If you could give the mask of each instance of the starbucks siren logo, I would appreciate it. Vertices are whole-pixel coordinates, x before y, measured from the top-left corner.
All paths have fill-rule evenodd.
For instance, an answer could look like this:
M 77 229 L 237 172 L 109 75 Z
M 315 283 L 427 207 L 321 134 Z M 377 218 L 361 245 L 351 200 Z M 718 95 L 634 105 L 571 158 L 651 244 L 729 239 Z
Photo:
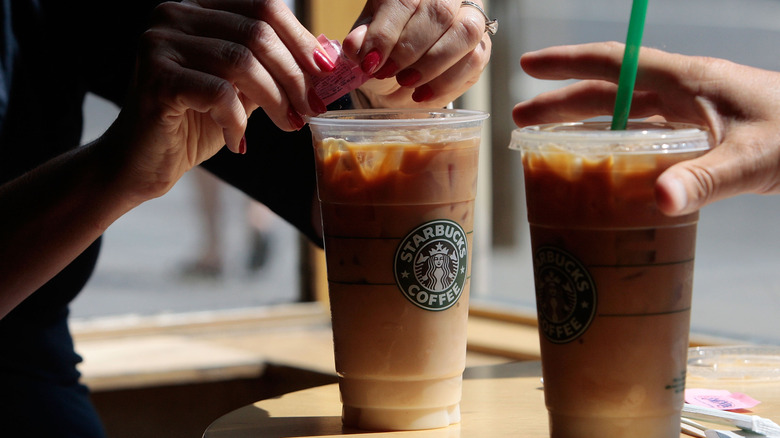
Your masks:
M 468 251 L 467 237 L 462 227 L 454 221 L 442 219 L 423 224 L 411 231 L 400 243 L 395 254 L 394 271 L 397 284 L 407 299 L 417 306 L 427 310 L 436 311 L 444 310 L 454 305 L 462 294 L 466 279 Z
M 587 269 L 572 255 L 558 248 L 545 246 L 537 249 L 534 255 L 534 270 L 538 318 L 541 331 L 549 342 L 561 344 L 570 342 L 578 338 L 587 331 L 596 313 L 597 295 L 596 286 Z

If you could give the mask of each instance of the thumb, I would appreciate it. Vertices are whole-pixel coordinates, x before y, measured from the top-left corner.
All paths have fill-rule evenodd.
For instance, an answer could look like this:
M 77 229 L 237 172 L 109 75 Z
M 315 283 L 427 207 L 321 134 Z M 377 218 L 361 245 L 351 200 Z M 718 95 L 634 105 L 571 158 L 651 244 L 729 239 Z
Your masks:
M 373 19 L 374 9 L 371 1 L 367 1 L 359 16 L 353 25 L 351 30 L 342 42 L 343 49 L 346 56 L 354 61 L 359 62 L 359 52 L 365 40 L 365 38 L 369 25 Z
M 366 24 L 362 24 L 355 27 L 344 39 L 342 45 L 343 50 L 346 56 L 356 62 L 360 62 L 360 51 L 365 39 L 368 27 Z
M 766 152 L 756 145 L 739 144 L 725 141 L 701 157 L 673 165 L 660 175 L 656 182 L 655 190 L 656 200 L 660 210 L 665 214 L 675 216 L 692 213 L 711 203 L 743 193 L 755 193 L 766 192 L 764 181 L 776 171 L 771 166 L 777 161 L 767 159 Z
M 671 167 L 662 173 L 656 181 L 655 190 L 656 203 L 663 214 L 671 216 L 679 216 L 694 212 L 704 206 L 714 190 L 713 176 L 703 168 L 699 167 L 696 159 L 689 162 L 679 163 Z

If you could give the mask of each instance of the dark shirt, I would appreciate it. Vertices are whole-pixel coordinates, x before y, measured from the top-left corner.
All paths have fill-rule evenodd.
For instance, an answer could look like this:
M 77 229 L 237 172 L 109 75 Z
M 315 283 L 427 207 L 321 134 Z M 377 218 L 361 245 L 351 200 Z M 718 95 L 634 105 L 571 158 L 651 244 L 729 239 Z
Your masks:
M 148 15 L 159 0 L 106 1 L 18 0 L 2 0 L 0 60 L 0 183 L 7 182 L 53 157 L 78 146 L 81 139 L 83 99 L 88 91 L 121 105 L 131 80 L 137 38 L 148 25 Z M 308 236 L 316 240 L 310 222 L 310 210 L 314 187 L 313 160 L 308 129 L 288 134 L 275 127 L 260 109 L 251 118 L 247 132 L 248 150 L 246 155 L 236 155 L 225 149 L 204 166 L 263 203 L 297 226 Z M 92 272 L 99 248 L 99 240 L 56 277 L 11 313 L 41 316 L 42 312 L 57 315 L 82 288 Z
M 159 0 L 0 0 L 0 184 L 6 183 L 54 157 L 80 145 L 82 130 L 82 107 L 85 96 L 89 91 L 121 106 L 132 79 L 137 38 L 148 25 L 148 17 Z M 99 239 L 68 266 L 0 321 L 0 419 L 5 433 L 15 430 L 14 425 L 29 432 L 35 427 L 43 428 L 38 436 L 76 437 L 101 436 L 99 424 L 89 402 L 86 390 L 79 385 L 76 364 L 81 360 L 74 351 L 67 325 L 68 304 L 86 284 L 95 266 L 100 246 Z M 274 126 L 260 109 L 251 118 L 247 132 L 248 150 L 247 155 L 236 155 L 225 149 L 204 165 L 208 169 L 274 210 L 319 244 L 311 225 L 311 209 L 315 174 L 309 130 L 286 134 Z M 15 214 L 0 206 L 0 214 Z
M 2 0 L 2 16 L 0 34 L 0 128 L 0 183 L 4 183 L 34 168 L 44 162 L 79 145 L 82 131 L 82 106 L 86 92 L 91 91 L 119 104 L 130 82 L 134 60 L 134 42 L 147 23 L 147 16 L 154 2 L 134 0 L 130 2 L 101 2 L 94 1 L 26 0 Z M 82 288 L 93 269 L 99 248 L 99 240 L 58 275 L 12 312 L 7 318 L 58 318 L 65 307 Z M 122 8 L 111 15 L 99 13 L 109 7 Z M 2 214 L 14 214 L 5 210 Z

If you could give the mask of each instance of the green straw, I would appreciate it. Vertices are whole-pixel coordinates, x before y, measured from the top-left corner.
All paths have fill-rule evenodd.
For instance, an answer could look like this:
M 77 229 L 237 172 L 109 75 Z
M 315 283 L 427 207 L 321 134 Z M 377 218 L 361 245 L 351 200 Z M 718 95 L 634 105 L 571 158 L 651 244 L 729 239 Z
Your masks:
M 619 77 L 618 88 L 614 109 L 611 130 L 625 130 L 627 123 L 636 79 L 638 64 L 638 58 L 641 45 L 646 14 L 648 2 L 648 0 L 633 0 L 624 54 Z

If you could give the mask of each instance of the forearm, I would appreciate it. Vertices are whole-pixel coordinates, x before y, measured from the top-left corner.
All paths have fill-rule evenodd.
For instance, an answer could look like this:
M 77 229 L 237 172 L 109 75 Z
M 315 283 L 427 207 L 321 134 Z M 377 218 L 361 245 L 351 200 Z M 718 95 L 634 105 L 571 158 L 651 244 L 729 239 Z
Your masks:
M 0 216 L 0 311 L 0 319 L 65 267 L 104 232 L 109 225 L 135 205 L 119 193 L 114 178 L 113 166 L 104 151 L 110 149 L 97 142 L 90 145 L 64 154 L 0 187 L 0 204 L 3 212 Z

